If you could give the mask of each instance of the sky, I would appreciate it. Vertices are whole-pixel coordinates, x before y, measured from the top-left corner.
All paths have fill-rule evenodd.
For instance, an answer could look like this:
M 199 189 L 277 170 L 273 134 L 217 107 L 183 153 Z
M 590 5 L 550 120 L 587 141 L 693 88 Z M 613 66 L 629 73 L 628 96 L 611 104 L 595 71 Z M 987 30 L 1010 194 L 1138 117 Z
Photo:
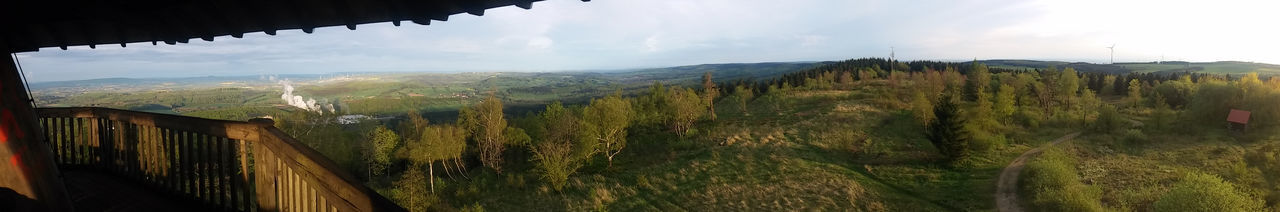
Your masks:
M 1108 46 L 1115 45 L 1115 61 L 1122 62 L 1169 60 L 1192 61 L 1244 61 L 1280 64 L 1280 12 L 1280 1 L 1211 0 L 917 0 L 598 0 L 584 3 L 578 0 L 551 0 L 535 3 L 531 11 L 512 6 L 487 10 L 483 17 L 463 13 L 426 26 L 405 22 L 397 28 L 390 23 L 365 24 L 352 31 L 342 26 L 319 28 L 309 35 L 299 30 L 279 31 L 275 37 L 260 32 L 247 34 L 241 39 L 223 36 L 210 43 L 199 39 L 175 45 L 135 43 L 122 48 L 118 45 L 80 46 L 65 50 L 46 48 L 16 55 L 29 81 L 38 82 L 118 77 L 142 78 L 282 74 L 318 74 L 342 72 L 444 72 L 609 70 L 719 63 L 733 63 L 840 60 L 867 57 L 888 57 L 892 49 L 898 60 L 931 60 L 958 61 L 994 59 L 1026 59 L 1108 63 L 1110 56 Z

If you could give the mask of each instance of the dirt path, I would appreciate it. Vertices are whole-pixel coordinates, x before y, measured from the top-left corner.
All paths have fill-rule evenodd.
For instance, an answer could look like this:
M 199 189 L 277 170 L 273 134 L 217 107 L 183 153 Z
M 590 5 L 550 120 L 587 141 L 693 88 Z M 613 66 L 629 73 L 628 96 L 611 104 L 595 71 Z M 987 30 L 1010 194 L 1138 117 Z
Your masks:
M 1044 149 L 1065 141 L 1068 141 L 1080 135 L 1080 132 L 1075 132 L 1061 137 L 1048 144 L 1043 145 L 1025 152 L 1014 160 L 1007 166 L 1003 170 L 1000 174 L 997 184 L 997 190 L 995 195 L 997 210 L 1003 212 L 1019 212 L 1023 211 L 1018 202 L 1017 187 L 1018 177 L 1026 162 L 1044 150 Z

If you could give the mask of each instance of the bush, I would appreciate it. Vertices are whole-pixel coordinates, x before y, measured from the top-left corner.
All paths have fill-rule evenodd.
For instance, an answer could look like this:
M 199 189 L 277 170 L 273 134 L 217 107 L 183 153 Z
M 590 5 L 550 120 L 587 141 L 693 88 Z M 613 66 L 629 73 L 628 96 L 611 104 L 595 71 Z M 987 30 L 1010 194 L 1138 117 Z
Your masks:
M 1022 178 L 1021 187 L 1030 198 L 1033 206 L 1044 211 L 1102 211 L 1102 207 L 1100 202 L 1101 190 L 1081 183 L 1074 164 L 1074 158 L 1059 148 L 1049 148 L 1035 160 L 1027 164 L 1025 171 L 1026 176 Z
M 401 179 L 394 182 L 393 200 L 410 211 L 428 211 L 440 201 L 427 187 L 427 180 L 424 173 L 421 170 L 420 166 L 411 166 L 408 170 L 401 175 Z
M 1092 123 L 1091 129 L 1096 132 L 1108 134 L 1116 132 L 1120 129 L 1125 128 L 1127 125 L 1115 107 L 1105 105 L 1099 108 L 1098 116 Z
M 1001 148 L 1008 144 L 1007 138 L 1003 135 L 996 134 L 990 133 L 982 130 L 972 129 L 972 126 L 969 131 L 971 139 L 972 149 L 977 152 L 987 152 Z
M 1141 145 L 1146 144 L 1149 139 L 1141 130 L 1137 129 L 1130 129 L 1124 131 L 1120 137 L 1120 139 L 1125 146 L 1133 147 Z
M 1021 124 L 1030 128 L 1038 128 L 1042 119 L 1044 119 L 1043 115 L 1039 112 L 1033 109 L 1024 109 L 1014 114 L 1014 119 Z
M 1212 174 L 1192 173 L 1187 175 L 1168 192 L 1153 204 L 1154 211 L 1220 211 L 1224 212 L 1235 211 L 1258 211 L 1262 209 L 1262 202 L 1238 190 L 1231 184 Z
M 549 184 L 557 191 L 561 191 L 569 176 L 575 172 L 583 164 L 576 162 L 572 156 L 572 145 L 566 142 L 544 141 L 530 147 L 533 154 L 532 157 L 536 172 L 541 175 L 541 179 L 545 180 Z

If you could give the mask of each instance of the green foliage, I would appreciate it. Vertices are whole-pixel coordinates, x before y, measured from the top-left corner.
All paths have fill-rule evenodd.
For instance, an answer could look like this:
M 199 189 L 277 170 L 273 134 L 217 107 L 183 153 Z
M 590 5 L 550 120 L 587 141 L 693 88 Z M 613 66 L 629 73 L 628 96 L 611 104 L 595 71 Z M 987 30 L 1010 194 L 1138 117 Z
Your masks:
M 1008 144 L 1007 138 L 1003 135 L 990 133 L 985 130 L 979 129 L 974 129 L 977 127 L 967 127 L 968 134 L 970 138 L 970 148 L 975 152 L 980 152 L 984 153 L 993 151 L 1002 148 Z
M 1146 125 L 1151 129 L 1157 131 L 1164 131 L 1170 129 L 1174 123 L 1174 122 L 1177 117 L 1177 111 L 1171 108 L 1170 105 L 1166 104 L 1165 98 L 1162 98 L 1163 95 L 1157 94 L 1155 100 L 1155 107 L 1150 116 L 1149 120 Z M 1163 84 L 1169 84 L 1168 82 Z
M 435 126 L 422 126 L 413 130 L 408 130 L 409 134 L 416 134 L 420 137 L 417 139 L 407 139 L 405 151 L 408 159 L 410 159 L 412 168 L 416 168 L 425 164 L 429 166 L 430 180 L 433 193 L 434 191 L 434 162 L 439 161 L 453 159 L 460 159 L 466 147 L 467 134 L 464 129 L 450 125 L 437 125 Z M 416 123 L 426 125 L 425 121 Z
M 439 198 L 429 191 L 425 185 L 427 180 L 420 167 L 416 166 L 411 166 L 405 172 L 401 174 L 401 178 L 393 183 L 394 189 L 392 198 L 399 205 L 410 211 L 416 212 L 423 211 L 429 211 L 430 208 L 440 202 Z
M 647 127 L 665 127 L 670 119 L 666 102 L 668 97 L 667 90 L 662 83 L 655 81 L 648 89 L 647 94 L 639 96 L 631 101 L 635 114 L 635 125 Z
M 993 105 L 993 111 L 996 119 L 1004 121 L 1014 114 L 1018 109 L 1016 104 L 1017 94 L 1012 86 L 1001 84 L 997 90 Z
M 744 115 L 749 115 L 748 106 L 749 102 L 754 99 L 754 91 L 750 88 L 744 85 L 737 85 L 734 90 L 733 97 L 741 111 Z
M 1189 105 L 1186 112 L 1192 117 L 1195 122 L 1212 126 L 1220 126 L 1227 116 L 1230 109 L 1238 104 L 1238 100 L 1237 96 L 1241 91 L 1240 89 L 1222 81 L 1210 81 L 1206 82 L 1202 82 L 1194 95 L 1193 99 Z
M 514 127 L 507 127 L 503 132 L 503 136 L 506 140 L 507 145 L 520 146 L 527 146 L 531 144 L 532 140 L 531 136 L 522 128 Z
M 480 158 L 483 164 L 500 174 L 502 171 L 502 155 L 505 149 L 507 140 L 504 136 L 504 130 L 508 128 L 503 112 L 503 104 L 492 92 L 490 95 L 473 109 L 476 113 L 474 118 L 476 127 L 474 131 L 480 152 Z M 464 120 L 463 117 L 458 120 Z M 466 120 L 470 120 L 469 116 Z
M 400 137 L 394 132 L 383 126 L 379 126 L 372 131 L 366 136 L 367 140 L 365 148 L 365 158 L 368 169 L 368 173 L 371 179 L 374 176 L 383 176 L 391 162 L 392 154 L 400 144 Z
M 612 167 L 613 158 L 627 145 L 627 129 L 632 124 L 634 115 L 631 107 L 626 100 L 622 99 L 621 94 L 617 93 L 604 98 L 592 100 L 589 106 L 584 109 L 584 120 L 586 124 L 590 126 L 588 136 L 593 137 L 598 144 L 594 145 L 600 150 L 597 151 L 604 154 Z
M 967 157 L 970 153 L 970 146 L 969 137 L 964 127 L 966 122 L 961 118 L 953 96 L 948 95 L 943 99 L 939 101 L 938 105 L 934 110 L 935 119 L 928 127 L 928 138 L 935 148 L 948 160 L 954 162 Z
M 566 141 L 549 140 L 537 143 L 531 146 L 530 150 L 533 154 L 531 159 L 535 166 L 537 173 L 541 174 L 541 179 L 547 181 L 555 190 L 560 191 L 563 187 L 567 180 L 569 175 L 576 171 L 581 165 L 573 156 L 573 144 Z
M 921 125 L 926 126 L 933 120 L 934 116 L 934 107 L 931 99 L 925 94 L 921 91 L 918 90 L 914 92 L 913 98 L 911 102 L 911 110 L 914 117 Z
M 1054 93 L 1056 94 L 1063 106 L 1070 107 L 1079 106 L 1073 101 L 1080 89 L 1079 83 L 1080 79 L 1076 71 L 1072 68 L 1069 67 L 1064 69 L 1061 73 L 1057 74 L 1058 79 L 1056 83 L 1057 87 Z M 1073 110 L 1076 108 L 1069 108 L 1066 110 Z
M 1030 198 L 1031 205 L 1040 210 L 1045 211 L 1103 211 L 1100 201 L 1101 190 L 1081 183 L 1079 175 L 1076 169 L 1074 157 L 1060 148 L 1048 148 L 1034 160 L 1028 163 L 1024 170 L 1024 175 L 1021 179 L 1021 188 Z
M 599 142 L 591 136 L 590 132 L 594 131 L 595 126 L 586 124 L 575 109 L 571 108 L 566 108 L 558 102 L 554 102 L 548 105 L 540 116 L 544 123 L 543 126 L 546 134 L 541 136 L 542 140 L 536 142 L 542 143 L 549 142 L 562 143 L 570 148 L 573 160 L 583 160 L 588 159 L 596 153 L 596 144 Z
M 760 97 L 764 104 L 766 104 L 777 113 L 781 113 L 785 110 L 790 106 L 792 102 L 791 98 L 787 98 L 788 92 L 789 94 L 789 89 L 785 89 L 780 87 L 775 86 L 771 86 L 768 90 L 764 95 Z
M 694 122 L 704 116 L 707 112 L 703 103 L 697 93 L 692 89 L 682 89 L 678 87 L 672 87 L 666 101 L 666 105 L 669 107 L 667 111 L 667 116 L 671 118 L 669 124 L 674 132 L 679 135 L 683 136 L 690 130 Z
M 965 75 L 966 79 L 965 87 L 965 96 L 967 100 L 974 100 L 978 99 L 980 95 L 990 92 L 991 78 L 990 72 L 987 66 L 974 60 L 971 65 L 972 67 L 970 71 Z
M 1107 134 L 1115 132 L 1125 128 L 1128 124 L 1126 121 L 1115 107 L 1108 105 L 1104 105 L 1098 108 L 1098 116 L 1092 123 L 1091 129 L 1096 132 Z
M 1212 211 L 1233 212 L 1260 211 L 1263 207 L 1263 202 L 1236 189 L 1234 185 L 1212 174 L 1198 173 L 1193 172 L 1183 177 L 1172 189 L 1153 204 L 1153 210 L 1158 211 Z
M 1262 146 L 1249 152 L 1246 156 L 1249 166 L 1257 168 L 1263 174 L 1266 182 L 1267 188 L 1259 188 L 1268 191 L 1266 201 L 1271 203 L 1280 202 L 1280 143 L 1271 143 Z
M 1128 84 L 1128 100 L 1131 107 L 1137 107 L 1141 106 L 1142 99 L 1141 82 L 1136 79 L 1132 79 Z
M 1124 130 L 1122 135 L 1120 135 L 1120 139 L 1124 144 L 1128 146 L 1133 147 L 1145 144 L 1151 139 L 1147 135 L 1138 129 L 1127 129 L 1129 130 Z
M 1035 110 L 1028 108 L 1023 110 L 1020 110 L 1014 114 L 1014 120 L 1020 124 L 1027 127 L 1032 128 L 1039 128 L 1041 122 L 1044 118 L 1043 114 L 1039 110 Z

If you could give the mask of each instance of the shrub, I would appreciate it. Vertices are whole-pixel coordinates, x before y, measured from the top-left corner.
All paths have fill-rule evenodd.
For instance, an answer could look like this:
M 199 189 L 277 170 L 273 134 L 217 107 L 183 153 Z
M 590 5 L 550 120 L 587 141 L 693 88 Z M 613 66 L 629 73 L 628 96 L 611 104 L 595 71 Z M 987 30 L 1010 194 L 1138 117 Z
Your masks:
M 1091 129 L 1096 132 L 1105 133 L 1107 134 L 1115 132 L 1127 125 L 1116 108 L 1108 105 L 1105 105 L 1099 108 L 1098 116 L 1092 123 Z
M 420 166 L 411 166 L 408 170 L 401 175 L 401 179 L 393 183 L 395 189 L 392 196 L 395 201 L 410 211 L 428 211 L 434 205 L 439 202 L 439 199 L 429 191 L 426 184 L 427 180 L 424 173 L 421 170 Z
M 1136 146 L 1144 144 L 1149 140 L 1147 136 L 1141 130 L 1137 129 L 1131 129 L 1123 131 L 1125 132 L 1120 136 L 1121 140 L 1125 145 L 1130 146 Z
M 990 133 L 983 130 L 972 129 L 972 126 L 968 132 L 970 133 L 972 149 L 977 152 L 987 152 L 1001 148 L 1008 144 L 1006 137 L 1002 135 Z
M 1220 211 L 1224 212 L 1235 211 L 1258 211 L 1262 209 L 1262 202 L 1238 190 L 1231 184 L 1212 174 L 1196 173 L 1191 173 L 1186 176 L 1152 205 L 1155 211 Z
M 1025 109 L 1015 113 L 1014 119 L 1019 123 L 1030 128 L 1038 128 L 1042 119 L 1044 119 L 1043 115 L 1039 112 L 1035 110 L 1031 109 Z
M 549 184 L 557 191 L 561 191 L 569 176 L 582 165 L 572 158 L 572 145 L 566 142 L 546 141 L 534 145 L 530 149 L 533 154 L 532 160 L 534 163 L 536 172 L 541 175 L 541 179 L 545 180 Z
M 1027 164 L 1025 171 L 1026 176 L 1022 180 L 1021 184 L 1022 190 L 1026 192 L 1030 198 L 1033 206 L 1044 211 L 1102 211 L 1102 207 L 1100 202 L 1101 190 L 1081 183 L 1076 169 L 1074 165 L 1074 158 L 1059 148 L 1049 148 L 1035 160 Z

